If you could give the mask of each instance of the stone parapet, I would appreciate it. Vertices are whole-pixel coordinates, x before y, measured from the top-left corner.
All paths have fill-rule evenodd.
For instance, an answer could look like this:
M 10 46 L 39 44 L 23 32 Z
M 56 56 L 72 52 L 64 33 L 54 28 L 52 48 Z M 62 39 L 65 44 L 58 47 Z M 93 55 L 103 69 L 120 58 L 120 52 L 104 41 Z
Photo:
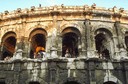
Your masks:
M 50 82 L 53 82 L 49 84 L 59 84 L 63 83 L 67 81 L 77 81 L 82 84 L 86 83 L 88 84 L 92 82 L 98 83 L 101 84 L 103 83 L 103 78 L 105 79 L 104 81 L 112 80 L 112 79 L 116 80 L 113 82 L 121 81 L 119 82 L 123 82 L 125 81 L 120 78 L 121 79 L 117 79 L 119 74 L 121 74 L 122 69 L 126 71 L 122 73 L 124 73 L 128 72 L 127 69 L 128 71 L 127 67 L 128 65 L 126 61 L 118 62 L 103 61 L 94 59 L 88 59 L 90 60 L 84 59 L 76 59 L 72 58 L 68 59 L 55 59 L 39 60 L 35 59 L 17 60 L 5 62 L 0 61 L 0 79 L 2 79 L 8 84 L 10 84 L 6 82 L 11 81 L 11 84 L 23 84 L 21 83 L 24 82 L 27 84 L 32 81 L 36 81 L 41 83 L 39 84 L 46 84 Z M 116 72 L 120 72 L 120 73 L 116 73 Z M 105 78 L 107 77 L 108 79 Z M 21 80 L 22 82 L 20 82 Z
M 1 21 L 4 20 L 18 18 L 24 17 L 28 17 L 42 15 L 47 15 L 51 14 L 51 15 L 55 13 L 56 14 L 61 14 L 59 15 L 68 14 L 80 14 L 87 15 L 95 17 L 98 16 L 102 16 L 112 18 L 118 17 L 118 19 L 119 17 L 121 22 L 122 20 L 120 19 L 127 19 L 128 17 L 128 11 L 123 9 L 124 8 L 117 9 L 117 7 L 110 8 L 108 9 L 101 7 L 93 6 L 95 5 L 89 6 L 86 5 L 82 6 L 66 6 L 62 5 L 60 6 L 54 5 L 56 6 L 44 7 L 37 7 L 33 6 L 29 9 L 25 8 L 27 9 L 23 9 L 19 8 L 18 9 L 11 12 L 7 11 L 4 11 L 6 12 L 0 14 L 0 19 Z M 92 19 L 91 17 L 90 19 Z

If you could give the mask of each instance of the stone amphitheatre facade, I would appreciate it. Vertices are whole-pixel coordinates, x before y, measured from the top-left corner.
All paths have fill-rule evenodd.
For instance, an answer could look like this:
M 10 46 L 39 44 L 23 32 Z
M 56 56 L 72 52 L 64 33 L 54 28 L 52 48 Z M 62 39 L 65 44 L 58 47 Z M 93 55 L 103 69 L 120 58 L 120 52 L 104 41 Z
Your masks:
M 0 14 L 0 60 L 0 84 L 128 84 L 128 57 L 127 53 L 128 49 L 128 12 L 122 8 L 118 9 L 115 7 L 108 9 L 96 6 L 96 3 L 91 6 L 86 5 L 82 6 L 65 6 L 63 5 L 59 6 L 41 7 L 41 4 L 38 8 L 33 6 L 29 9 L 22 9 L 18 8 L 17 10 L 10 12 L 6 11 Z M 43 52 L 43 55 L 39 53 L 39 50 Z

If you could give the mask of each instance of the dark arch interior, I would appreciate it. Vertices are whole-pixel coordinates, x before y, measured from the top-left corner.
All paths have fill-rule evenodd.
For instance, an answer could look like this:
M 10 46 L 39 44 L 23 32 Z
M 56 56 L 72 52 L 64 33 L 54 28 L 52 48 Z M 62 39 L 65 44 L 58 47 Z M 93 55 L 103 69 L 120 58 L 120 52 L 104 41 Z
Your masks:
M 125 43 L 128 51 L 128 36 L 125 36 Z
M 101 53 L 102 57 L 107 58 L 105 59 L 110 59 L 109 52 L 110 51 L 106 48 L 105 47 L 103 43 L 104 42 L 106 42 L 107 41 L 105 35 L 101 33 L 95 36 L 96 50 L 98 51 L 99 57 Z
M 38 82 L 29 82 L 29 84 L 41 84 Z
M 63 35 L 62 44 L 63 48 L 62 49 L 62 56 L 65 57 L 65 54 L 68 52 L 71 56 L 72 57 L 77 57 L 78 55 L 78 37 L 75 33 L 69 32 L 71 33 L 67 33 Z
M 7 57 L 12 57 L 15 50 L 16 40 L 16 38 L 12 36 L 8 37 L 3 43 L 3 49 L 2 56 L 2 60 L 6 58 Z
M 30 54 L 30 58 L 34 58 L 34 53 L 36 53 L 36 49 L 37 47 L 41 47 L 45 49 L 46 41 L 45 35 L 41 34 L 37 34 L 33 36 L 31 40 L 31 47 Z
M 115 84 L 117 83 L 111 82 L 113 81 L 109 81 L 102 84 Z
M 6 83 L 2 81 L 1 83 L 0 81 L 0 84 L 6 84 Z
M 105 28 L 100 28 L 96 30 L 95 33 L 96 35 L 97 33 L 98 32 L 105 33 L 109 35 L 110 36 L 112 36 L 112 33 L 110 32 L 111 31 Z
M 42 34 L 37 34 L 33 36 L 32 39 L 32 45 L 35 46 L 41 46 L 45 47 L 45 36 Z
M 63 84 L 80 84 L 74 81 L 69 81 Z

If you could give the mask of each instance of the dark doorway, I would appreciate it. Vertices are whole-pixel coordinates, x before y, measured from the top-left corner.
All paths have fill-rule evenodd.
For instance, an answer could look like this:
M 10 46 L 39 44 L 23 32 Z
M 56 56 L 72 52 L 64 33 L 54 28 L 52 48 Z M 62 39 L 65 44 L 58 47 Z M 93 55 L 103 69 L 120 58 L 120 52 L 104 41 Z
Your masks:
M 8 37 L 3 43 L 3 47 L 2 56 L 2 60 L 3 60 L 8 57 L 11 58 L 9 57 L 13 57 L 13 53 L 15 52 L 16 40 L 16 38 L 12 36 Z
M 46 40 L 47 32 L 42 28 L 34 28 L 36 29 L 32 30 L 29 36 L 29 41 L 31 42 L 30 45 L 30 50 L 29 57 L 32 58 L 42 58 L 42 56 L 43 58 L 42 53 L 45 52 Z
M 0 82 L 0 84 L 7 84 L 4 82 Z
M 101 34 L 97 34 L 95 38 L 96 48 L 96 49 L 98 52 L 98 53 L 101 58 L 109 59 L 110 59 L 109 50 L 107 49 L 105 45 L 108 43 L 106 43 L 107 41 L 106 36 L 104 34 L 100 33 Z M 103 57 L 101 57 L 101 56 L 102 56 Z
M 29 84 L 41 84 L 38 82 L 29 82 Z
M 125 36 L 125 41 L 127 52 L 128 50 L 128 36 Z
M 78 56 L 78 36 L 74 33 L 70 33 L 72 32 L 68 33 L 67 33 L 63 35 L 62 44 L 63 48 L 62 49 L 63 53 L 62 51 L 62 56 L 65 57 L 66 53 L 69 53 L 70 54 L 69 58 L 73 58 Z
M 113 81 L 109 81 L 102 84 L 115 84 L 117 83 L 111 82 Z
M 37 34 L 33 36 L 31 40 L 31 45 L 30 58 L 34 58 L 34 53 L 37 54 L 41 49 L 45 50 L 46 40 L 45 35 L 41 34 Z M 39 49 L 40 49 L 40 50 L 39 51 Z
M 63 84 L 81 84 L 74 81 L 69 81 Z

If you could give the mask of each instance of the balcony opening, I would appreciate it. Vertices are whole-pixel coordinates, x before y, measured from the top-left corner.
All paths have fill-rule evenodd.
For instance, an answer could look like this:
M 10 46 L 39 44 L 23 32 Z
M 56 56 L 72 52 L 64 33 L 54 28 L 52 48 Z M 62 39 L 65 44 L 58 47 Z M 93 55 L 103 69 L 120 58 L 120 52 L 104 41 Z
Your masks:
M 106 59 L 110 59 L 110 55 L 109 52 L 110 52 L 106 46 L 107 46 L 107 40 L 104 34 L 100 33 L 101 34 L 97 34 L 95 38 L 96 48 L 97 51 L 100 58 Z
M 29 82 L 29 84 L 41 84 L 38 82 Z
M 32 31 L 31 38 L 31 47 L 30 54 L 30 58 L 43 58 L 45 50 L 46 40 L 46 35 L 43 33 L 47 33 L 45 31 L 41 29 L 37 29 L 36 31 L 35 29 L 33 33 Z
M 69 27 L 65 28 L 62 32 L 62 57 L 73 58 L 78 57 L 79 53 L 78 48 L 81 38 L 80 40 L 81 34 L 80 32 L 77 28 L 73 27 Z
M 32 46 L 30 54 L 31 53 L 30 57 L 31 55 L 31 58 L 41 58 L 39 54 L 38 56 L 39 52 L 41 52 L 45 51 L 45 43 L 46 45 L 45 36 L 42 34 L 37 34 L 33 36 L 32 39 Z
M 4 82 L 0 82 L 0 84 L 7 84 Z
M 115 84 L 117 83 L 111 82 L 113 81 L 109 81 L 102 84 Z
M 65 83 L 63 84 L 81 84 L 76 82 L 76 81 L 68 81 Z
M 63 43 L 62 47 L 63 46 L 62 52 L 63 51 L 62 55 L 63 55 L 64 58 L 65 56 L 71 58 L 69 57 L 73 58 L 78 56 L 78 36 L 74 33 L 67 33 L 63 35 L 62 45 Z M 68 54 L 70 55 L 67 55 Z
M 125 43 L 127 51 L 128 51 L 128 32 L 126 32 L 125 35 Z
M 4 39 L 2 43 L 2 58 L 0 59 L 5 60 L 9 60 L 12 56 L 13 58 L 14 51 L 15 53 L 16 40 L 15 34 L 10 34 L 6 35 L 3 39 Z

